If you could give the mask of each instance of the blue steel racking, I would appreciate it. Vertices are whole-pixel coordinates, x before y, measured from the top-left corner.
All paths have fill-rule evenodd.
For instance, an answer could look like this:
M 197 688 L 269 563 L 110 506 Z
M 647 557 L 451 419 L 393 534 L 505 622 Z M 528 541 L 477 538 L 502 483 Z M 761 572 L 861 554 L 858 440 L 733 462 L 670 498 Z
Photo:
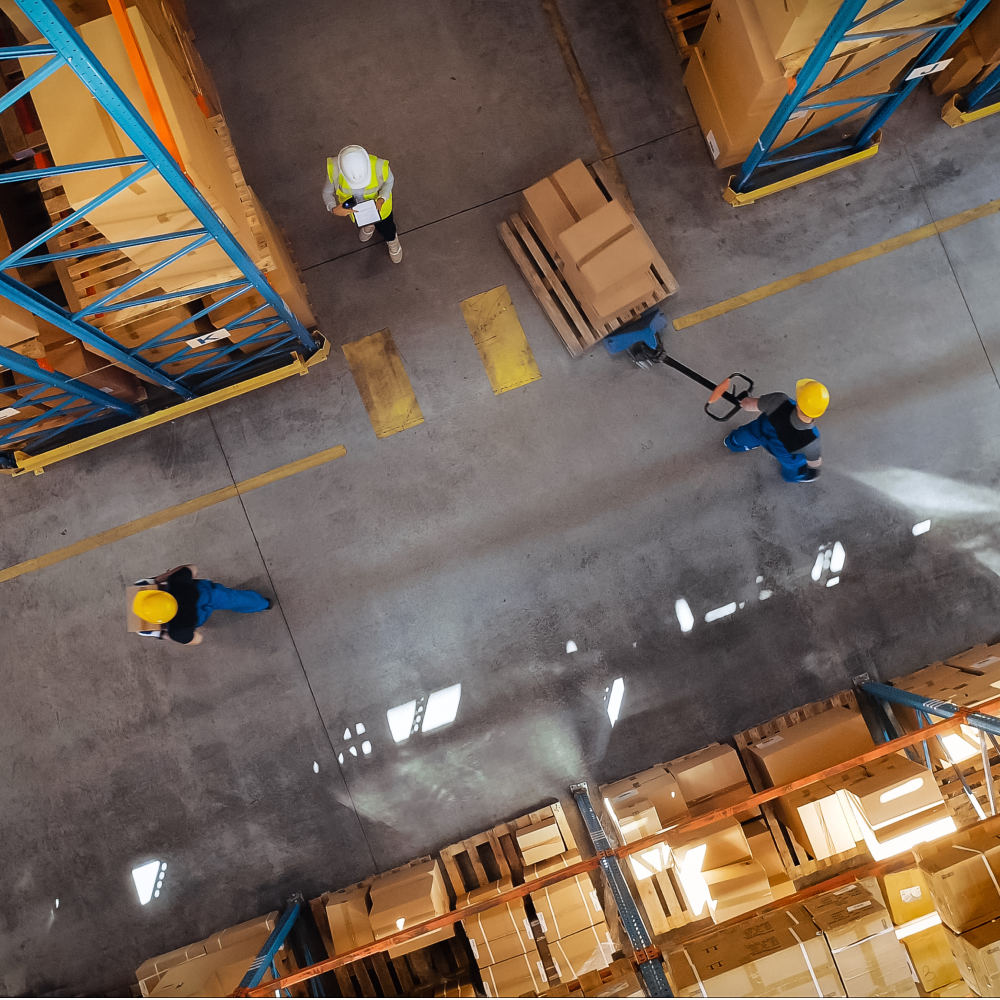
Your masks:
M 966 0 L 954 18 L 945 22 L 881 30 L 864 30 L 864 24 L 907 1 L 889 0 L 874 11 L 861 15 L 868 0 L 845 0 L 795 78 L 790 92 L 784 97 L 744 163 L 724 194 L 732 205 L 748 204 L 760 197 L 874 154 L 877 150 L 879 130 L 924 77 L 985 7 L 989 0 Z M 910 49 L 914 55 L 901 80 L 890 92 L 824 101 L 822 96 L 835 87 Z M 809 93 L 839 44 L 859 40 L 875 40 L 899 37 L 900 45 Z M 818 128 L 803 132 L 777 148 L 772 148 L 788 122 L 811 112 L 843 106 L 844 112 Z M 865 112 L 870 112 L 851 139 L 844 141 L 838 133 L 831 137 L 830 130 Z M 780 168 L 795 168 L 811 163 L 817 166 L 800 174 L 782 177 Z
M 0 183 L 15 183 L 80 172 L 130 168 L 128 175 L 0 260 L 0 295 L 77 338 L 88 347 L 168 391 L 168 403 L 202 398 L 279 359 L 287 361 L 294 351 L 312 357 L 321 348 L 320 340 L 301 323 L 83 41 L 51 0 L 14 0 L 42 35 L 42 43 L 0 48 L 0 60 L 50 56 L 42 66 L 0 98 L 0 111 L 10 107 L 59 69 L 68 66 L 139 151 L 136 156 L 0 173 Z M 1 348 L 0 364 L 30 380 L 18 385 L 17 411 L 43 400 L 47 410 L 0 423 L 0 469 L 18 469 L 13 446 L 39 451 L 56 439 L 66 442 L 98 425 L 105 427 L 140 417 L 137 407 L 54 372 L 8 349 Z M 143 177 L 157 171 L 200 224 L 181 232 L 39 254 L 33 252 Z M 15 267 L 78 258 L 154 243 L 175 244 L 183 244 L 128 282 L 73 312 L 5 273 Z M 174 301 L 189 301 L 221 291 L 226 295 L 134 349 L 124 347 L 86 320 L 99 314 Z M 189 253 L 214 241 L 241 272 L 234 280 L 152 296 L 129 298 L 135 287 Z M 226 326 L 230 330 L 253 330 L 239 345 L 259 347 L 255 354 L 232 359 L 233 344 L 226 339 L 191 347 L 192 325 L 213 310 L 253 290 L 265 301 Z M 168 374 L 167 366 L 191 359 L 197 350 L 197 363 L 179 375 Z M 158 362 L 144 355 L 164 346 L 176 351 Z

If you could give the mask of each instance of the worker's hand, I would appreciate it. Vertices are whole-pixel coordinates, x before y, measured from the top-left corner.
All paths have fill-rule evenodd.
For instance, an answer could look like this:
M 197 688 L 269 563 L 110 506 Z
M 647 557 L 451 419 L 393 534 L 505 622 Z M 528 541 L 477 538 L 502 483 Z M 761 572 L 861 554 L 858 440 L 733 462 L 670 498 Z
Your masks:
M 759 412 L 759 398 L 755 397 L 746 397 L 740 401 L 741 408 L 745 411 L 754 413 Z
M 349 210 L 341 206 L 337 206 L 331 209 L 332 214 L 336 215 L 340 217 L 346 217 L 351 214 Z
M 385 200 L 384 198 L 383 198 L 376 198 L 376 205 L 380 212 Z

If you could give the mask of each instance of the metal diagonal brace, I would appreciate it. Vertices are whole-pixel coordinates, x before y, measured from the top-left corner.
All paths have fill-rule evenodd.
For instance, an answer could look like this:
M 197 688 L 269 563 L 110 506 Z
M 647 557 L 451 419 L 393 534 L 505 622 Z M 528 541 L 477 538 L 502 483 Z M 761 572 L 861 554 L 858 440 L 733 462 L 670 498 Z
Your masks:
M 917 711 L 947 719 L 964 712 L 960 707 L 951 703 L 929 698 L 884 684 L 875 682 L 867 682 L 860 685 L 862 690 L 876 698 L 911 707 Z M 965 724 L 1000 737 L 1000 718 L 977 712 L 968 712 L 962 720 Z
M 621 920 L 632 946 L 649 995 L 653 997 L 673 997 L 672 992 L 666 979 L 662 963 L 658 960 L 659 953 L 645 925 L 629 890 L 613 847 L 602 826 L 591 801 L 587 784 L 583 782 L 569 787 L 576 801 L 598 855 L 600 866 L 607 878 L 617 906 Z
M 248 996 L 248 991 L 259 985 L 264 974 L 270 967 L 278 951 L 284 943 L 299 914 L 303 898 L 299 896 L 291 899 L 264 944 L 261 950 L 240 982 L 233 996 Z

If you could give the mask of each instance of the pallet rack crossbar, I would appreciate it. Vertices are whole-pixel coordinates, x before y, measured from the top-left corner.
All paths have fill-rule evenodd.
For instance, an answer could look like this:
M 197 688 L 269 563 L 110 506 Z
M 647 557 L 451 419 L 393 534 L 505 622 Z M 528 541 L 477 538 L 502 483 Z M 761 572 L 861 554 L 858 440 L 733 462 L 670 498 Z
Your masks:
M 118 303 L 105 307 L 104 311 L 109 312 L 173 301 L 179 296 L 176 292 L 138 299 L 134 299 L 123 303 Z M 192 289 L 185 289 L 183 293 L 186 298 L 198 298 L 214 292 L 243 285 L 247 282 L 245 278 L 241 278 Z
M 30 45 L 0 47 L 0 60 L 4 61 L 17 59 L 38 57 L 57 54 L 57 50 L 53 46 L 45 44 L 28 44 Z
M 205 233 L 204 229 L 199 228 L 172 233 L 163 234 L 112 243 L 100 242 L 87 246 L 81 246 L 68 250 L 41 255 L 32 255 L 20 260 L 20 267 L 60 260 L 66 260 L 107 253 L 159 242 L 164 242 L 198 236 Z M 4 175 L 0 175 L 0 183 L 2 183 Z
M 204 307 L 167 330 L 157 335 L 142 345 L 131 350 L 130 354 L 134 355 L 158 347 L 171 346 L 175 343 L 182 342 L 185 338 L 170 339 L 186 327 L 207 315 L 212 311 L 240 296 L 250 285 L 242 284 L 221 300 Z M 267 308 L 266 304 L 259 308 Z M 231 329 L 231 325 L 226 328 Z
M 0 111 L 6 110 L 26 95 L 36 86 L 67 64 L 65 58 L 60 55 L 56 55 L 46 63 L 23 80 L 0 98 Z
M 273 322 L 272 326 L 261 331 L 241 343 L 244 345 L 250 345 L 267 337 L 283 323 L 278 319 Z M 186 377 L 192 376 L 212 367 L 219 361 L 218 355 L 207 358 L 195 367 L 185 373 Z M 186 349 L 171 357 L 168 361 L 180 361 L 185 360 L 192 356 L 197 349 L 189 345 Z M 226 373 L 230 374 L 244 365 L 252 363 L 255 359 L 251 356 L 226 369 Z M 223 350 L 232 350 L 227 347 Z M 290 338 L 295 336 L 289 334 Z
M 106 160 L 83 162 L 67 166 L 56 166 L 13 171 L 5 173 L 0 173 L 0 184 L 17 183 L 24 181 L 75 173 L 89 172 L 111 168 L 138 165 L 146 162 L 146 158 L 142 156 L 130 156 Z

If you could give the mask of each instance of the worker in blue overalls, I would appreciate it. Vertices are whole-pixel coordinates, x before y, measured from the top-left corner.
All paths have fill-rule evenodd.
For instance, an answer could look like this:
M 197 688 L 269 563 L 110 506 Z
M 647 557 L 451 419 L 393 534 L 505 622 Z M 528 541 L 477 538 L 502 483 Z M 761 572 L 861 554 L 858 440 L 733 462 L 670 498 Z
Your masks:
M 778 392 L 743 399 L 741 405 L 744 411 L 762 414 L 755 420 L 734 430 L 725 439 L 725 445 L 731 452 L 743 452 L 762 447 L 777 459 L 783 479 L 788 482 L 811 482 L 818 478 L 822 461 L 820 449 L 820 433 L 813 422 L 825 412 L 829 403 L 829 393 L 825 385 L 812 379 L 802 379 L 796 383 L 796 400 Z

